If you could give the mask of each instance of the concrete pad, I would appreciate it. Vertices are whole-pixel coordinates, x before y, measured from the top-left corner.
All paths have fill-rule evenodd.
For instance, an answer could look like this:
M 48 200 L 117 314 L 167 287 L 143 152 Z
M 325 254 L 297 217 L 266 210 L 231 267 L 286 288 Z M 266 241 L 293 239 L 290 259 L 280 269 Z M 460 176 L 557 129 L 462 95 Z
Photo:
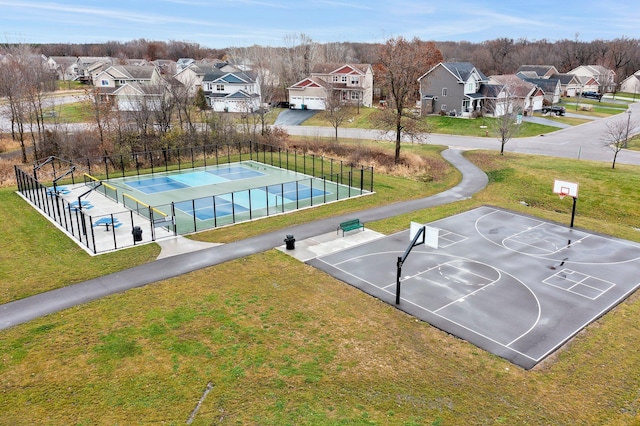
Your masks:
M 287 250 L 285 245 L 277 247 L 277 249 L 303 262 L 310 260 L 323 255 L 329 254 L 364 243 L 384 237 L 385 235 L 365 228 L 363 231 L 358 230 L 346 232 L 343 237 L 341 230 L 339 233 L 333 232 L 323 234 L 303 240 L 295 242 L 295 249 L 291 250 Z
M 180 236 L 170 238 L 166 238 L 155 242 L 161 247 L 161 252 L 157 258 L 160 259 L 170 257 L 181 254 L 197 251 L 216 246 L 223 245 L 220 243 L 209 243 L 196 241 Z

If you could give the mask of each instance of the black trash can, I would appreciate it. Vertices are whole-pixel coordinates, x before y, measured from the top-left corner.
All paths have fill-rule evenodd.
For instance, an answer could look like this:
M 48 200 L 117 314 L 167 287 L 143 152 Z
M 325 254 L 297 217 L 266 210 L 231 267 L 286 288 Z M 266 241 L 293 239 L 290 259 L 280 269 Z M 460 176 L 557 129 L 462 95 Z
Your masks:
M 137 242 L 142 241 L 142 234 L 143 232 L 140 226 L 134 226 L 132 230 L 134 245 L 136 241 Z
M 295 239 L 293 235 L 289 234 L 289 236 L 288 234 L 284 240 L 284 241 L 286 244 L 286 248 L 287 250 L 291 250 L 295 249 Z

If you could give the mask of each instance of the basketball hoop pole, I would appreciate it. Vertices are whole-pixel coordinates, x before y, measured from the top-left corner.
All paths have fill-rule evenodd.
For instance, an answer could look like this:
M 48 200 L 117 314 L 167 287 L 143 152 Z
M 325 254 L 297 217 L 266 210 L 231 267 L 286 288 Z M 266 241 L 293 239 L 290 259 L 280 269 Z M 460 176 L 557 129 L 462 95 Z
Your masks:
M 576 211 L 577 197 L 572 197 L 573 199 L 573 203 L 571 219 L 570 227 L 573 228 L 574 224 L 575 213 Z
M 403 255 L 402 256 L 398 256 L 397 261 L 396 291 L 396 305 L 400 304 L 401 282 L 401 273 L 403 264 L 407 258 L 411 251 L 414 246 L 420 245 L 424 243 L 425 230 L 425 226 L 421 226 Z M 422 242 L 418 242 L 420 238 L 422 238 Z

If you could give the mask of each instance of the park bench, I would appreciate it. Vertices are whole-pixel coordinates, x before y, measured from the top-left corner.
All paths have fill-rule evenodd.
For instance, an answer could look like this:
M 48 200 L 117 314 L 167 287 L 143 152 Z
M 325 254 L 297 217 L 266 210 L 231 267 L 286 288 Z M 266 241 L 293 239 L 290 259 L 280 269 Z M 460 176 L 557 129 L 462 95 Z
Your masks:
M 357 219 L 353 219 L 340 223 L 337 229 L 337 234 L 341 229 L 343 233 L 343 237 L 345 232 L 361 228 L 364 230 L 364 224 L 359 221 L 361 220 Z

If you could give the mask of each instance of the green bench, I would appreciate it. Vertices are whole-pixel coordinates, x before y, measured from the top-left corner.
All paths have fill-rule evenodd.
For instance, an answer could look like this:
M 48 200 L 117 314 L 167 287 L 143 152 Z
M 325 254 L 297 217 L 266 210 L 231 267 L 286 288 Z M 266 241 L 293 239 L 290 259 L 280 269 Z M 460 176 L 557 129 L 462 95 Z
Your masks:
M 337 229 L 337 234 L 341 229 L 343 233 L 343 237 L 346 231 L 356 230 L 354 229 L 362 228 L 364 231 L 364 223 L 361 223 L 359 219 L 353 219 L 340 223 Z

